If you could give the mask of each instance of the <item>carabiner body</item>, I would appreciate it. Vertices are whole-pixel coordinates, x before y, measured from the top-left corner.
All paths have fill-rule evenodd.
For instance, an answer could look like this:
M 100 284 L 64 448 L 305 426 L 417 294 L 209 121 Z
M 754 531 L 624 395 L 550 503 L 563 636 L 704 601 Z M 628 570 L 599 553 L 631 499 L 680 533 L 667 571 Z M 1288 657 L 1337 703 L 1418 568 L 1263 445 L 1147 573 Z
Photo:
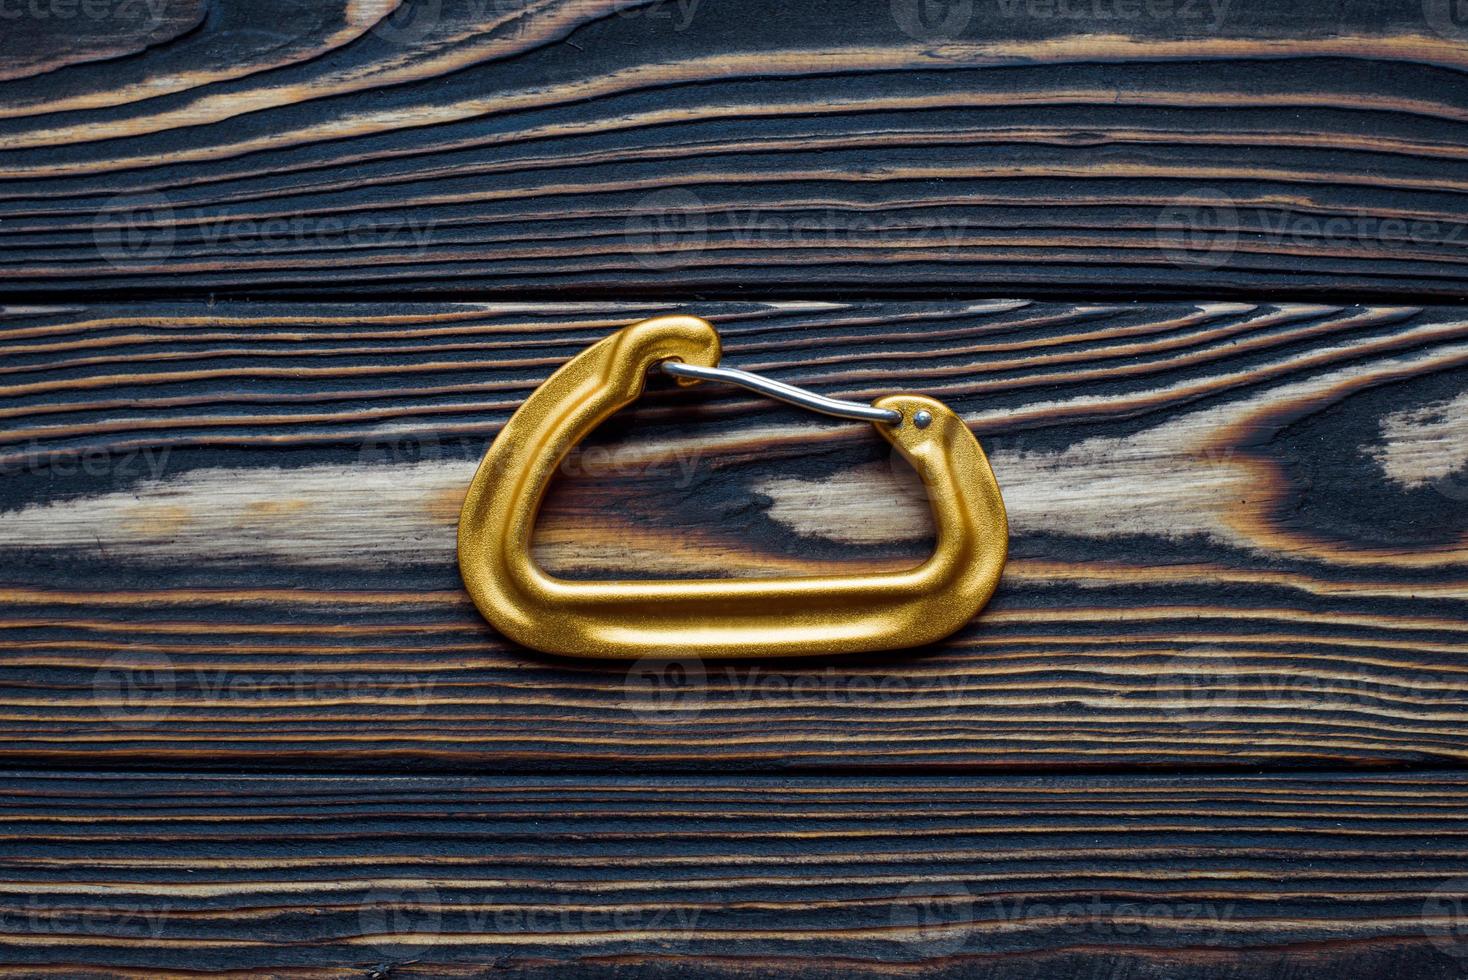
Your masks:
M 533 563 L 530 548 L 535 518 L 547 486 L 564 456 L 602 421 L 641 394 L 648 369 L 668 360 L 713 369 L 720 360 L 720 340 L 711 324 L 691 316 L 669 316 L 638 322 L 593 345 L 555 372 L 514 414 L 486 454 L 467 495 L 459 528 L 459 560 L 464 581 L 477 607 L 495 628 L 521 644 L 550 653 L 603 658 L 792 656 L 832 654 L 915 646 L 941 639 L 968 622 L 993 594 L 1007 555 L 1007 523 L 1000 492 L 985 455 L 964 422 L 939 400 L 898 393 L 875 401 L 882 418 L 871 423 L 916 469 L 928 490 L 936 528 L 936 547 L 930 558 L 907 570 L 866 575 L 704 580 L 573 581 L 552 576 Z

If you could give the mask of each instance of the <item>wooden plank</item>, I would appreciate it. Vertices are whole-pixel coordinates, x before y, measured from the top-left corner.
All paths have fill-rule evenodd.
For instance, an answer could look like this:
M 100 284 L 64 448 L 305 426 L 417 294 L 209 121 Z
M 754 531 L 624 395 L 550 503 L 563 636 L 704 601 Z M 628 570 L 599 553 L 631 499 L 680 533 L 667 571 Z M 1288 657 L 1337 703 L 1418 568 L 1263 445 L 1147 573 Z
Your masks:
M 0 976 L 72 975 L 261 976 L 688 976 L 871 976 L 1030 978 L 1083 975 L 1199 980 L 1238 976 L 1323 980 L 1332 976 L 1458 978 L 1468 960 L 1462 901 L 1468 897 L 1468 782 L 1462 774 L 1186 778 L 746 779 L 318 777 L 11 774 L 0 797 Z
M 950 641 L 915 652 L 810 662 L 626 665 L 549 659 L 501 641 L 465 600 L 453 556 L 458 506 L 481 452 L 512 407 L 562 360 L 617 325 L 666 308 L 646 305 L 396 305 L 150 304 L 10 310 L 0 322 L 0 664 L 0 753 L 13 764 L 269 767 L 471 766 L 486 769 L 885 767 L 1225 767 L 1460 763 L 1468 754 L 1468 490 L 1468 318 L 1462 308 L 1263 306 L 1218 302 L 1125 305 L 981 302 L 707 304 L 727 341 L 727 362 L 854 398 L 896 388 L 936 393 L 962 411 L 988 448 L 1012 517 L 1012 562 L 992 607 Z M 728 390 L 657 388 L 568 461 L 538 530 L 537 553 L 547 567 L 569 576 L 790 574 L 820 568 L 872 569 L 914 562 L 928 546 L 924 497 L 867 426 L 827 421 Z
M 31 79 L 56 72 L 68 66 L 111 61 L 138 54 L 165 42 L 178 42 L 181 36 L 199 27 L 205 16 L 204 0 L 23 0 L 6 4 L 0 11 L 0 80 Z
M 1448 0 L 1395 4 L 1229 0 L 953 0 L 861 0 L 834 8 L 769 0 L 422 0 L 303 4 L 279 0 L 218 0 L 195 30 L 184 30 L 201 5 L 147 0 L 37 0 L 17 5 L 17 77 L 0 85 L 0 290 L 70 296 L 81 290 L 365 291 L 709 294 L 861 295 L 904 291 L 1170 293 L 1369 291 L 1382 297 L 1464 296 L 1468 33 Z M 159 30 L 136 36 L 108 21 L 111 40 L 31 10 L 80 5 L 154 10 Z

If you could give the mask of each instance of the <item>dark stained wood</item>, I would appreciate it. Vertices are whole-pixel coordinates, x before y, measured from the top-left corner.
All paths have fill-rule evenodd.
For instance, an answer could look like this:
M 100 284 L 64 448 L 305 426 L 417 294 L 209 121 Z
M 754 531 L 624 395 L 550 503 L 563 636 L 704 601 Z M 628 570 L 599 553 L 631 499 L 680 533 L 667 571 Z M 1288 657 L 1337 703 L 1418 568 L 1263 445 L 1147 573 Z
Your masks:
M 1468 975 L 1468 775 L 1468 671 L 1468 306 L 1468 149 L 1468 19 L 1452 0 L 1276 3 L 1265 0 L 345 0 L 0 0 L 0 764 L 0 930 L 0 978 L 891 978 L 1014 980 L 1459 980 Z M 547 658 L 501 641 L 466 602 L 453 561 L 457 510 L 479 455 L 523 396 L 569 355 L 623 323 L 670 310 L 716 318 L 733 363 L 851 398 L 925 390 L 959 407 L 988 449 L 1011 510 L 1013 557 L 993 606 L 952 640 L 920 651 L 808 662 L 601 664 Z M 566 461 L 535 539 L 538 560 L 565 576 L 740 576 L 903 567 L 931 546 L 923 492 L 866 426 L 824 422 L 736 393 L 659 385 Z
M 16 77 L 0 86 L 0 292 L 69 296 L 79 290 L 361 293 L 476 291 L 545 295 L 889 295 L 897 292 L 1167 294 L 1464 296 L 1468 32 L 1449 0 L 1404 3 L 1135 0 L 864 0 L 836 5 L 760 0 L 430 0 L 305 4 L 283 0 L 217 0 L 195 29 L 199 5 L 148 0 L 13 0 L 7 11 L 79 3 L 163 7 L 159 31 L 94 38 L 73 19 L 27 15 L 7 27 Z
M 1468 781 L 1460 774 L 1214 778 L 759 779 L 280 777 L 18 774 L 0 783 L 0 976 L 26 976 L 43 964 L 59 975 L 193 976 L 234 969 L 241 976 L 335 977 L 796 976 L 1046 978 L 1073 976 L 1203 978 L 1265 976 L 1318 980 L 1336 977 L 1460 978 L 1468 953 L 1462 902 L 1468 897 Z
M 7 0 L 0 8 L 0 81 L 48 77 L 44 85 L 53 93 L 60 94 L 61 86 L 54 86 L 50 76 L 71 65 L 112 63 L 129 56 L 138 56 L 152 47 L 168 43 L 186 49 L 190 46 L 182 37 L 200 25 L 206 14 L 205 0 Z M 72 103 L 78 109 L 125 103 L 130 99 L 93 92 L 90 98 Z M 7 114 L 14 114 L 22 105 L 6 97 Z M 16 86 L 13 91 L 38 90 L 35 82 Z M 46 111 L 32 103 L 31 112 Z
M 475 771 L 592 769 L 999 768 L 1459 765 L 1468 755 L 1468 472 L 1468 310 L 1225 303 L 1069 304 L 1013 301 L 842 303 L 700 304 L 721 325 L 729 362 L 854 398 L 897 388 L 935 393 L 963 411 L 988 449 L 1012 516 L 1012 562 L 992 607 L 950 641 L 914 652 L 809 662 L 680 663 L 669 667 L 555 660 L 505 643 L 479 619 L 462 592 L 453 553 L 459 502 L 487 441 L 523 396 L 570 354 L 621 324 L 668 307 L 630 304 L 160 304 L 11 309 L 0 324 L 0 665 L 0 753 L 13 764 L 346 769 L 471 765 Z M 928 548 L 925 498 L 866 425 L 826 421 L 727 390 L 658 386 L 568 462 L 539 528 L 538 555 L 552 570 L 572 576 L 778 574 L 910 564 Z

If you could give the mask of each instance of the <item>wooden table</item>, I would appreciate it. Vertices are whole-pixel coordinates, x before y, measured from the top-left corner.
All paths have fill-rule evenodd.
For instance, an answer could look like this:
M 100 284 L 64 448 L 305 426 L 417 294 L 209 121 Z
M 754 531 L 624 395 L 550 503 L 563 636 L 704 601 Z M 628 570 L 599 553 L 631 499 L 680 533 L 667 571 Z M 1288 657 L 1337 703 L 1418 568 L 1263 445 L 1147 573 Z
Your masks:
M 1468 18 L 1456 5 L 1178 0 L 900 0 L 801 5 L 761 0 L 354 0 L 12 0 L 0 4 L 0 824 L 0 976 L 1133 978 L 1460 978 L 1468 974 L 1468 306 Z M 590 663 L 546 657 L 502 641 L 466 601 L 453 558 L 458 507 L 478 459 L 514 407 L 564 359 L 624 323 L 668 310 L 709 316 L 725 336 L 727 362 L 847 398 L 921 390 L 960 409 L 989 452 L 1012 518 L 1011 563 L 990 609 L 946 643 L 914 651 L 812 661 Z M 537 558 L 564 576 L 744 576 L 902 567 L 932 545 L 922 490 L 866 426 L 820 420 L 735 391 L 658 385 L 567 461 L 538 528 Z

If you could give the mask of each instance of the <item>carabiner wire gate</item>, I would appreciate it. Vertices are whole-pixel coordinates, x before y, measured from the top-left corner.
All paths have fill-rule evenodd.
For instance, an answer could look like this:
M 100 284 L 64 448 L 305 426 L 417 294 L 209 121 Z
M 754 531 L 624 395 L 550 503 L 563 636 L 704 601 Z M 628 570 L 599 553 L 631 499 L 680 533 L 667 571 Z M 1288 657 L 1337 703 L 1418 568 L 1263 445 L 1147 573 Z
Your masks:
M 731 368 L 698 366 L 674 360 L 664 360 L 659 365 L 663 372 L 674 377 L 722 382 L 756 392 L 777 400 L 833 417 L 898 425 L 903 420 L 900 412 L 871 405 L 827 397 L 812 391 L 746 371 Z M 921 429 L 926 424 L 920 417 L 914 420 Z

